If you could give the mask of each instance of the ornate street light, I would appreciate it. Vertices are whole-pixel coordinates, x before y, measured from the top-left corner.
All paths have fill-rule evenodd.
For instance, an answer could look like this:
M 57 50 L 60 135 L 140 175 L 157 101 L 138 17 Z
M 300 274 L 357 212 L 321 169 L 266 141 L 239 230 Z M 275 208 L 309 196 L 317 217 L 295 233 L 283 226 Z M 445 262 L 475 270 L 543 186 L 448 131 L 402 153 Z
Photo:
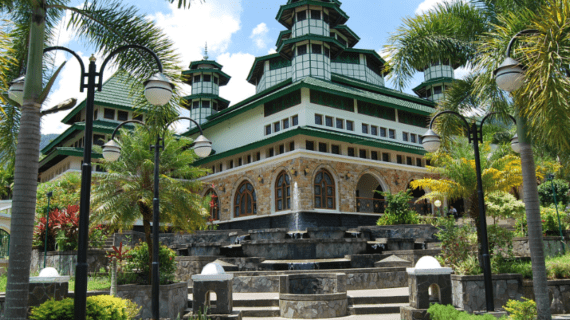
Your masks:
M 164 149 L 164 135 L 168 127 L 174 122 L 180 120 L 189 120 L 197 126 L 200 132 L 200 136 L 194 141 L 194 151 L 200 158 L 204 158 L 210 155 L 212 148 L 212 144 L 203 134 L 201 126 L 194 120 L 188 117 L 179 117 L 172 121 L 162 128 L 163 134 L 157 136 L 156 143 L 150 148 L 154 148 L 154 188 L 153 211 L 153 227 L 152 231 L 153 239 L 152 288 L 152 314 L 154 319 L 159 320 L 159 220 L 159 171 L 160 149 Z M 112 134 L 111 140 L 103 146 L 103 157 L 108 161 L 112 162 L 117 160 L 120 156 L 121 147 L 114 139 L 116 134 L 121 127 L 128 123 L 134 123 L 142 125 L 148 128 L 145 123 L 137 120 L 129 120 L 121 123 L 116 127 Z
M 159 72 L 145 82 L 145 95 L 150 103 L 154 105 L 164 105 L 170 100 L 174 86 L 162 73 L 163 67 L 158 57 L 152 50 L 140 45 L 126 45 L 118 48 L 109 54 L 102 64 L 99 72 L 96 71 L 96 58 L 92 55 L 89 59 L 89 68 L 85 73 L 85 65 L 77 53 L 65 47 L 57 46 L 45 48 L 44 53 L 57 50 L 66 51 L 75 57 L 79 63 L 81 71 L 80 80 L 80 92 L 87 88 L 85 127 L 85 144 L 83 158 L 81 182 L 80 209 L 78 239 L 78 252 L 76 268 L 76 276 L 74 308 L 75 320 L 84 320 L 86 316 L 86 303 L 88 270 L 87 257 L 91 176 L 92 170 L 91 159 L 93 132 L 93 119 L 95 90 L 101 91 L 103 83 L 103 74 L 105 67 L 115 55 L 128 49 L 140 49 L 152 55 L 158 66 Z M 25 76 L 21 76 L 10 83 L 9 98 L 21 104 L 23 103 L 23 92 Z
M 482 129 L 485 122 L 489 117 L 496 113 L 490 113 L 483 118 L 479 127 L 474 122 L 471 126 L 466 119 L 459 113 L 452 111 L 442 111 L 435 115 L 430 122 L 429 129 L 423 137 L 422 144 L 427 152 L 435 152 L 441 144 L 440 137 L 431 129 L 436 118 L 444 114 L 452 114 L 462 119 L 468 131 L 469 142 L 473 142 L 475 157 L 477 184 L 477 188 L 479 207 L 479 214 L 481 234 L 481 247 L 486 299 L 486 305 L 488 313 L 494 311 L 493 289 L 492 284 L 490 259 L 488 247 L 487 228 L 484 199 L 484 195 L 482 187 L 481 168 L 480 160 L 479 143 L 483 141 L 483 134 Z M 516 146 L 518 146 L 518 140 L 515 136 L 512 141 L 516 141 Z M 510 117 L 516 124 L 515 120 L 511 115 Z M 513 151 L 516 151 L 512 143 Z

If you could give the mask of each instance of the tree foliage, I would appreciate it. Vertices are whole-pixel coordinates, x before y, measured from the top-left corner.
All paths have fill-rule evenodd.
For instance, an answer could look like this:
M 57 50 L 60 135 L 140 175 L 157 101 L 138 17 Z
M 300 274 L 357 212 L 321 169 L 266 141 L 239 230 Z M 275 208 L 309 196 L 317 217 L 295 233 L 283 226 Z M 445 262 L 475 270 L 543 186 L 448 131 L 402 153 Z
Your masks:
M 570 186 L 568 182 L 560 179 L 555 179 L 551 181 L 544 181 L 538 188 L 539 196 L 541 205 L 548 206 L 554 203 L 554 198 L 553 187 L 556 193 L 556 201 L 564 206 L 570 203 L 570 196 L 569 192 L 570 190 Z
M 419 224 L 419 217 L 418 213 L 410 208 L 410 203 L 413 199 L 410 189 L 406 191 L 403 191 L 393 194 L 389 192 L 379 192 L 385 199 L 385 206 L 384 215 L 377 221 L 377 225 L 388 225 L 411 224 Z
M 107 225 L 113 230 L 121 230 L 131 228 L 136 221 L 142 218 L 147 244 L 152 254 L 151 228 L 150 224 L 153 219 L 154 178 L 154 151 L 148 147 L 156 142 L 153 133 L 142 127 L 138 127 L 131 133 L 123 130 L 120 134 L 121 156 L 116 162 L 103 161 L 102 166 L 108 173 L 99 177 L 93 190 L 92 195 L 93 223 Z M 192 231 L 204 226 L 209 212 L 203 205 L 203 198 L 197 193 L 202 187 L 202 183 L 196 179 L 206 174 L 208 169 L 190 166 L 198 158 L 191 148 L 192 140 L 181 137 L 174 137 L 171 131 L 166 131 L 164 137 L 164 148 L 160 153 L 159 182 L 159 192 L 160 196 L 159 207 L 161 225 L 167 225 L 175 230 L 184 231 Z

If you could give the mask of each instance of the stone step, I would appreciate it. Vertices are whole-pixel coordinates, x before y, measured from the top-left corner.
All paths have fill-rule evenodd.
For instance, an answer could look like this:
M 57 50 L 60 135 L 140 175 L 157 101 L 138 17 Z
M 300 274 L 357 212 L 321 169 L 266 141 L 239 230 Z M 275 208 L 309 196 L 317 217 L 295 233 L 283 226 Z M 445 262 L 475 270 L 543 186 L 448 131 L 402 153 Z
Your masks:
M 279 317 L 280 311 L 279 306 L 275 306 L 269 307 L 265 306 L 259 307 L 247 307 L 243 306 L 237 307 L 234 305 L 233 311 L 241 311 L 242 317 L 258 317 L 262 318 L 275 317 Z
M 279 305 L 279 300 L 277 299 L 252 299 L 250 300 L 233 300 L 233 304 L 234 308 L 237 307 L 278 307 Z M 188 308 L 192 308 L 192 300 L 188 298 Z M 214 304 L 216 300 L 215 300 L 210 301 Z
M 407 303 L 394 303 L 390 304 L 368 304 L 348 305 L 348 312 L 350 315 L 381 314 L 392 314 L 400 312 L 400 307 L 410 305 Z
M 409 303 L 409 295 L 395 295 L 393 296 L 374 296 L 348 297 L 348 304 L 351 305 L 374 304 L 384 304 L 405 303 Z

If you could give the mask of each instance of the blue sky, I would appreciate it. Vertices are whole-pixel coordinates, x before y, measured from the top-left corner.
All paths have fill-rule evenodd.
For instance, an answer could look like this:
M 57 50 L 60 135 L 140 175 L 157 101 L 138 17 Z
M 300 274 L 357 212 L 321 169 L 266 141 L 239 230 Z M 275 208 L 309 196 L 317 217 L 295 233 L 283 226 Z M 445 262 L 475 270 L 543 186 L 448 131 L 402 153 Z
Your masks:
M 192 60 L 202 59 L 204 45 L 207 40 L 210 59 L 215 59 L 224 66 L 223 70 L 233 77 L 228 85 L 221 89 L 220 95 L 234 104 L 246 98 L 254 93 L 254 87 L 245 81 L 248 72 L 255 57 L 273 52 L 278 33 L 286 29 L 274 19 L 280 6 L 286 4 L 287 0 L 207 0 L 201 3 L 195 0 L 191 9 L 182 10 L 161 0 L 145 1 L 127 0 L 123 3 L 136 6 L 166 32 L 174 42 L 181 57 L 181 66 L 187 67 Z M 347 24 L 361 39 L 356 48 L 373 49 L 380 53 L 388 38 L 402 23 L 403 18 L 420 14 L 443 0 L 402 0 L 398 1 L 376 0 L 344 0 L 341 8 L 350 16 Z M 86 96 L 78 92 L 79 66 L 68 54 L 58 53 L 57 62 L 69 61 L 53 89 L 46 107 L 53 105 L 71 97 L 77 97 L 81 101 Z M 92 54 L 93 49 L 76 40 L 74 31 L 64 29 L 65 20 L 60 27 L 58 45 L 66 46 L 78 52 L 87 64 L 87 57 Z M 60 113 L 45 118 L 42 122 L 42 133 L 61 133 L 68 127 L 60 122 L 67 113 Z M 410 89 L 421 82 L 423 75 L 418 73 L 413 82 L 406 92 L 411 93 Z M 106 67 L 105 73 L 107 77 L 112 74 L 113 68 Z M 393 87 L 391 83 L 387 81 L 387 87 Z M 80 5 L 83 1 L 77 1 L 76 5 Z

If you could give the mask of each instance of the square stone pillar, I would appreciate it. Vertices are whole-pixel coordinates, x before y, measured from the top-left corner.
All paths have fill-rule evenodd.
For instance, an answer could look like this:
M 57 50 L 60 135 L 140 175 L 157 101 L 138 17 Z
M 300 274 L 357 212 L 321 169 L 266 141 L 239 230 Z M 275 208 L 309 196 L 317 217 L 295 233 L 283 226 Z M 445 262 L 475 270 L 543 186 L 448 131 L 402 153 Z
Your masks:
M 209 305 L 209 299 L 211 292 L 215 293 L 217 298 L 215 305 L 210 307 L 207 314 L 231 314 L 233 310 L 233 300 L 232 296 L 233 292 L 233 274 L 218 274 L 216 275 L 192 275 L 193 285 L 193 311 L 195 315 L 198 312 L 200 308 L 204 308 L 205 305 Z

